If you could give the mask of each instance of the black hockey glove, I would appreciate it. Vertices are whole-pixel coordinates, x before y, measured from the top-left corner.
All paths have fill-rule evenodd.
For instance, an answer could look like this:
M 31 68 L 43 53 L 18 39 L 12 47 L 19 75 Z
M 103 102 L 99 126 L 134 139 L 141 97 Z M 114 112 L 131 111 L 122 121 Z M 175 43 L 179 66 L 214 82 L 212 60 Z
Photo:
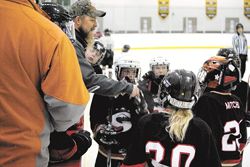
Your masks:
M 109 127 L 108 125 L 104 124 L 100 124 L 96 129 L 94 136 L 94 138 L 98 144 L 105 145 L 103 146 L 108 146 L 117 145 L 118 143 L 116 139 L 115 140 L 116 135 L 122 132 L 123 131 L 123 127 L 112 127 L 114 126 Z
M 80 159 L 81 156 L 86 153 L 88 149 L 92 144 L 92 140 L 90 136 L 90 133 L 88 131 L 82 130 L 78 132 L 71 135 L 71 136 L 76 143 L 77 145 L 77 151 L 72 158 L 73 159 Z
M 155 80 L 156 78 L 154 73 L 152 72 L 154 71 L 150 71 L 146 73 L 143 77 L 143 79 Z
M 75 147 L 76 144 L 75 143 L 71 136 L 70 136 L 65 132 L 58 132 L 54 131 L 56 132 L 51 133 L 50 138 L 49 152 L 50 158 L 50 163 L 57 163 L 66 161 L 72 158 L 72 157 L 75 153 L 76 152 Z

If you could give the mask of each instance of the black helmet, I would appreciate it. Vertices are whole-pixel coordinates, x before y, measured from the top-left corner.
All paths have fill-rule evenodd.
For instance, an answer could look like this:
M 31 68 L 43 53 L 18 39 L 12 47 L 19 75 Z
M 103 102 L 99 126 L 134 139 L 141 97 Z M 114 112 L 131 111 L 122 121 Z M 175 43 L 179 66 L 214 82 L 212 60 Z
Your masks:
M 104 32 L 105 37 L 106 36 L 110 36 L 111 34 L 111 30 L 109 29 L 105 29 Z
M 51 17 L 51 21 L 54 22 L 58 22 L 60 24 L 64 22 L 67 22 L 72 20 L 72 18 L 67 10 L 61 5 L 56 3 L 50 2 L 45 2 L 41 4 L 41 6 L 42 10 L 43 10 Z
M 47 13 L 50 17 L 52 22 L 53 22 L 59 26 L 62 30 L 68 36 L 70 40 L 74 41 L 75 39 L 75 30 L 74 23 L 72 20 L 72 18 L 69 13 L 62 5 L 55 3 L 50 2 L 46 2 L 42 4 L 41 5 L 42 10 Z
M 128 52 L 130 49 L 130 45 L 126 44 L 123 46 L 122 52 Z
M 235 63 L 239 69 L 241 66 L 241 61 L 239 57 L 236 53 L 233 48 L 222 48 L 218 51 L 217 56 L 221 56 L 226 58 L 227 59 L 233 59 L 231 60 L 235 61 Z
M 240 70 L 237 66 L 234 60 L 230 58 L 228 59 L 224 57 L 220 56 L 214 56 L 205 61 L 201 69 L 198 74 L 198 78 L 199 82 L 202 87 L 206 86 L 213 89 L 220 91 L 229 91 L 235 88 L 236 85 L 241 81 L 241 77 Z
M 196 77 L 194 73 L 193 72 L 182 69 L 180 70 L 176 70 L 167 74 L 163 79 L 161 85 L 160 84 L 159 95 L 161 100 L 162 100 L 164 107 L 171 106 L 173 106 L 177 108 L 190 109 L 194 103 L 195 101 L 195 94 L 197 82 L 196 81 Z
M 239 22 L 236 26 L 236 30 L 238 30 L 240 28 L 244 29 L 244 26 L 240 23 Z

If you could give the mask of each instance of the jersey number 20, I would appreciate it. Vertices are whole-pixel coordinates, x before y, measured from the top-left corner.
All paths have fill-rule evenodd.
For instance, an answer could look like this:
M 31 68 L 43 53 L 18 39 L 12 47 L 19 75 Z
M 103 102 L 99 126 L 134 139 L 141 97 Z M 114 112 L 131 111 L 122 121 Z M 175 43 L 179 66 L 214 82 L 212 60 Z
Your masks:
M 182 153 L 183 154 L 188 155 L 188 157 L 185 163 L 185 167 L 189 167 L 195 155 L 195 149 L 194 147 L 190 145 L 178 144 L 172 149 L 171 158 L 171 166 L 177 167 L 181 166 L 181 161 L 180 161 Z M 164 159 L 165 152 L 165 148 L 162 146 L 160 142 L 154 141 L 149 141 L 146 145 L 146 153 L 154 152 L 155 153 L 155 157 L 154 160 L 159 163 Z

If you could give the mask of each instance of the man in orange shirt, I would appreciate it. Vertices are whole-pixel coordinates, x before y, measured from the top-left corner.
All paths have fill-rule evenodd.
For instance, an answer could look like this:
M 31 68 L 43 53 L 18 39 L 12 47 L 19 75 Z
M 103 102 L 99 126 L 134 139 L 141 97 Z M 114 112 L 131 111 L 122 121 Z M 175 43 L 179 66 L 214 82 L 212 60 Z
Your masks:
M 0 23 L 2 35 L 0 39 L 0 61 L 1 65 L 0 72 L 0 152 L 0 166 L 47 166 L 49 156 L 47 148 L 49 144 L 49 134 L 54 130 L 59 131 L 64 131 L 79 120 L 82 115 L 89 98 L 88 92 L 82 80 L 80 69 L 74 49 L 71 43 L 65 34 L 54 24 L 39 13 L 41 12 L 33 0 L 2 0 L 0 4 Z

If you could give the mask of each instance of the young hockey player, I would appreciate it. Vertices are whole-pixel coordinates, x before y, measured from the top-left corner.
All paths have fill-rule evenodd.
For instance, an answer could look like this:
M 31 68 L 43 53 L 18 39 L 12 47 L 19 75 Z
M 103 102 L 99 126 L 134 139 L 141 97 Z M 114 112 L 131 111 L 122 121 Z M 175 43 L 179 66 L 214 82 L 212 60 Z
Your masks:
M 93 99 L 90 111 L 90 116 L 91 128 L 93 131 L 95 140 L 99 143 L 99 149 L 95 165 L 97 167 L 101 167 L 106 166 L 107 162 L 111 159 L 111 167 L 118 167 L 123 159 L 127 149 L 130 143 L 133 139 L 131 138 L 137 123 L 138 119 L 147 112 L 147 107 L 145 102 L 142 96 L 139 98 L 132 98 L 125 94 L 119 96 L 115 98 L 97 98 Z M 115 65 L 115 73 L 118 80 L 126 80 L 131 83 L 135 84 L 138 80 L 140 76 L 140 69 L 139 62 L 135 61 L 130 58 L 122 58 Z
M 184 70 L 176 70 L 169 73 L 164 77 L 159 91 L 165 107 L 165 112 L 152 113 L 142 117 L 139 122 L 135 137 L 123 163 L 122 167 L 147 167 L 145 166 L 154 167 L 178 167 L 182 166 L 189 167 L 217 167 L 221 166 L 218 154 L 212 134 L 211 130 L 205 122 L 198 118 L 194 117 L 190 109 L 194 103 L 195 96 L 196 78 L 193 72 Z
M 160 110 L 158 99 L 157 97 L 159 86 L 163 78 L 167 73 L 169 70 L 169 63 L 166 58 L 162 57 L 153 57 L 155 58 L 151 59 L 149 66 L 150 66 L 150 71 L 148 72 L 142 77 L 144 79 L 141 81 L 139 81 L 139 86 L 142 91 L 143 91 L 146 101 L 148 105 L 148 109 L 151 113 L 152 112 Z
M 98 74 L 102 74 L 102 70 L 100 66 L 100 64 L 104 58 L 106 53 L 106 50 L 104 46 L 101 42 L 97 41 L 94 41 L 93 46 L 88 46 L 86 49 L 85 56 L 87 60 L 92 66 L 94 69 L 97 75 Z
M 250 92 L 246 90 L 250 89 L 249 88 L 249 83 L 246 82 L 242 80 L 241 79 L 240 83 L 239 83 L 234 91 L 233 89 L 231 93 L 237 96 L 241 100 L 243 107 L 244 111 L 246 112 L 247 126 L 250 126 L 250 101 L 249 96 L 250 98 Z M 220 56 L 226 57 L 228 59 L 233 59 L 235 61 L 238 68 L 241 69 L 240 67 L 241 65 L 241 61 L 239 57 L 232 48 L 223 48 L 218 51 L 217 55 Z M 241 74 L 243 74 L 243 71 L 241 71 Z M 243 76 L 240 77 L 243 78 Z
M 203 77 L 198 78 L 200 82 L 207 86 L 209 90 L 201 96 L 196 104 L 193 109 L 195 115 L 203 119 L 210 127 L 214 136 L 221 161 L 222 166 L 233 166 L 241 163 L 241 151 L 245 144 L 246 140 L 246 133 L 245 116 L 242 105 L 240 101 L 236 96 L 231 94 L 231 89 L 235 87 L 239 83 L 241 74 L 239 69 L 233 59 L 227 59 L 221 56 L 215 56 L 208 59 L 203 65 L 202 69 Z
M 54 131 L 50 136 L 50 143 L 49 147 L 50 159 L 50 163 L 55 163 L 64 162 L 71 159 L 80 159 L 80 158 L 88 149 L 91 146 L 92 142 L 89 131 L 83 131 L 83 118 L 81 118 L 79 122 L 71 127 L 67 131 L 61 132 Z M 56 3 L 46 2 L 41 5 L 41 7 L 50 17 L 51 21 L 52 21 L 58 25 L 67 35 L 71 40 L 74 40 L 74 25 L 72 21 L 72 19 L 67 10 L 62 6 Z

